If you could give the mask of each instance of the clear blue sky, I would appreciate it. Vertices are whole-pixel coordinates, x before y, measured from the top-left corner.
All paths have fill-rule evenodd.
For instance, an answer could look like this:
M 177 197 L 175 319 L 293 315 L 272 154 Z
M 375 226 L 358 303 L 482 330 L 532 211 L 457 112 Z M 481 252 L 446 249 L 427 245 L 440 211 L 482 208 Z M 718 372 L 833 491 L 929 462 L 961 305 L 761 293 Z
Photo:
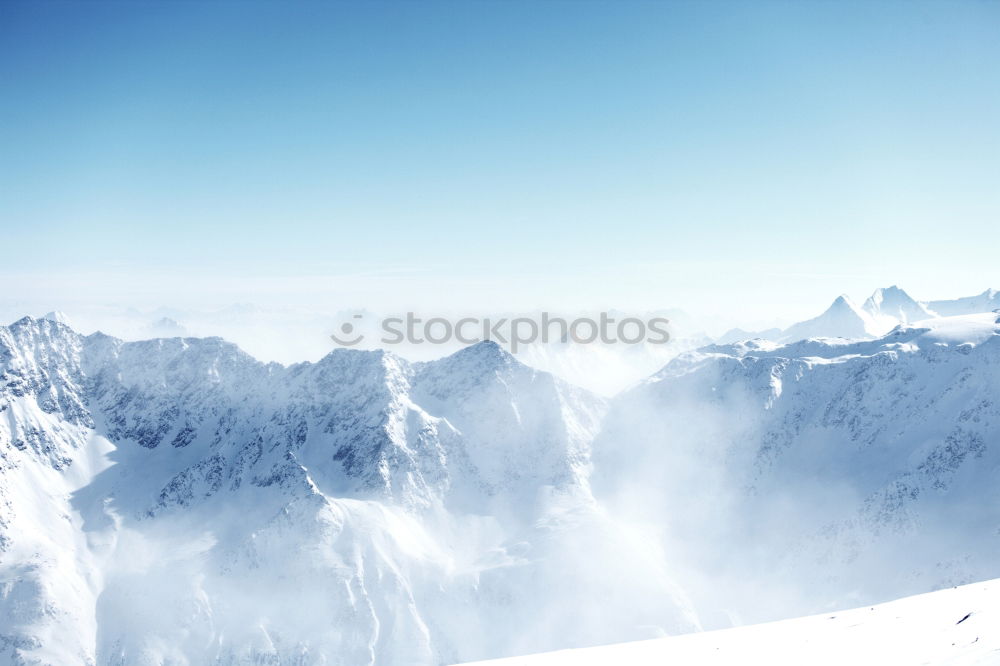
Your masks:
M 254 300 L 229 284 L 270 285 L 272 298 L 311 283 L 310 298 L 338 299 L 337 305 L 378 305 L 378 299 L 520 300 L 524 306 L 731 307 L 734 291 L 744 306 L 769 315 L 786 308 L 811 312 L 842 291 L 861 297 L 877 286 L 898 282 L 925 299 L 999 288 L 996 251 L 1000 246 L 1000 2 L 537 2 L 401 3 L 57 2 L 0 3 L 0 272 L 9 291 L 55 302 L 72 295 L 183 306 L 196 276 L 202 298 Z

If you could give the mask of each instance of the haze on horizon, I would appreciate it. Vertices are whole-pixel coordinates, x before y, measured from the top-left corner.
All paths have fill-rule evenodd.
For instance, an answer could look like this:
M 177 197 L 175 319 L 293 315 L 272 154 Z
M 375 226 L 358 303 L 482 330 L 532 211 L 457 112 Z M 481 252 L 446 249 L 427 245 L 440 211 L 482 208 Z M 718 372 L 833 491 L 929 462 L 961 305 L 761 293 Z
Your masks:
M 700 316 L 728 315 L 742 324 L 816 316 L 839 292 L 861 300 L 877 287 L 898 283 L 920 300 L 964 296 L 997 286 L 994 251 L 1000 240 L 1000 82 L 994 74 L 1000 57 L 1000 6 L 995 3 L 419 3 L 93 3 L 16 2 L 0 5 L 0 224 L 4 235 L 2 309 L 32 314 L 75 307 L 218 307 L 237 302 L 339 308 L 680 308 Z

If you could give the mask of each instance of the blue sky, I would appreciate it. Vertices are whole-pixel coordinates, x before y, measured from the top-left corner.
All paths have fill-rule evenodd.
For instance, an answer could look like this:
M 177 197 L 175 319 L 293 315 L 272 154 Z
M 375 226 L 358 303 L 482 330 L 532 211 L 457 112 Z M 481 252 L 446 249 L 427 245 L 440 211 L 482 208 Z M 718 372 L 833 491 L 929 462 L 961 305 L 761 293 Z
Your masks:
M 0 7 L 0 214 L 4 250 L 0 271 L 11 297 L 58 307 L 75 300 L 154 306 L 270 299 L 328 300 L 332 306 L 667 307 L 791 317 L 813 313 L 842 291 L 861 298 L 877 286 L 898 283 L 922 298 L 958 296 L 998 287 L 996 254 L 1000 231 L 1000 3 L 556 2 L 444 3 L 3 3 Z

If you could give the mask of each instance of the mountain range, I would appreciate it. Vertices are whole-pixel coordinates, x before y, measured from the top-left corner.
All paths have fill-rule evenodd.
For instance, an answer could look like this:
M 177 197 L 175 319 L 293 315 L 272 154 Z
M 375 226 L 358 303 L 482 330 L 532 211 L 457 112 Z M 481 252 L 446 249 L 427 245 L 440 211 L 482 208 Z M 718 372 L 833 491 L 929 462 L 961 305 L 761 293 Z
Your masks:
M 654 523 L 663 531 L 674 569 L 707 627 L 764 621 L 846 607 L 994 577 L 1000 548 L 1000 383 L 1000 326 L 995 313 L 926 320 L 914 326 L 899 326 L 880 339 L 856 341 L 825 338 L 782 344 L 758 340 L 707 347 L 678 357 L 657 374 L 615 399 L 594 447 L 593 489 L 598 500 L 634 522 Z
M 489 341 L 437 360 L 414 363 L 384 351 L 336 350 L 315 363 L 262 363 L 220 338 L 168 338 L 127 342 L 99 333 L 81 336 L 55 316 L 0 326 L 0 664 L 275 664 L 450 663 L 682 633 L 855 606 L 1000 575 L 1000 450 L 1000 322 L 993 311 L 948 316 L 885 289 L 860 308 L 839 299 L 828 322 L 894 318 L 892 330 L 850 329 L 851 339 L 828 336 L 784 343 L 758 339 L 706 346 L 681 354 L 641 383 L 608 400 L 524 364 Z M 976 309 L 992 305 L 993 293 L 977 302 L 953 307 Z
M 817 317 L 797 323 L 785 329 L 775 328 L 758 331 L 747 331 L 739 328 L 731 329 L 714 341 L 718 344 L 727 344 L 756 338 L 786 343 L 817 337 L 856 339 L 872 339 L 887 334 L 894 326 L 940 317 L 991 312 L 1000 308 L 1000 295 L 991 288 L 979 295 L 949 300 L 921 302 L 914 299 L 905 291 L 897 286 L 877 289 L 860 307 L 846 295 L 838 296 L 829 308 Z
M 523 365 L 493 343 L 480 343 L 434 363 L 412 364 L 387 352 L 335 351 L 319 362 L 285 366 L 260 363 L 222 339 L 176 338 L 127 343 L 101 334 L 81 336 L 57 321 L 25 318 L 0 331 L 0 663 L 90 664 L 235 663 L 438 663 L 650 635 L 651 627 L 672 632 L 697 629 L 695 615 L 659 560 L 617 535 L 622 529 L 599 510 L 588 488 L 589 448 L 607 405 L 604 400 Z

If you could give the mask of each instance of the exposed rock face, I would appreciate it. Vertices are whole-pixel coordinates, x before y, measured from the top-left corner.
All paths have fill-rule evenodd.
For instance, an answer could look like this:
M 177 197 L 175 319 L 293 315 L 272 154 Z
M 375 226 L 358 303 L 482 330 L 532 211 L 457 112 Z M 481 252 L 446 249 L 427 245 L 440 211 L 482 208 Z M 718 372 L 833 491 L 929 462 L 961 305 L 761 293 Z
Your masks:
M 680 357 L 646 382 L 615 401 L 602 436 L 594 446 L 596 499 L 637 511 L 665 526 L 676 567 L 686 562 L 690 569 L 674 571 L 686 584 L 708 625 L 711 607 L 752 621 L 855 605 L 997 576 L 1000 545 L 1000 337 L 995 314 L 935 319 L 918 327 L 901 327 L 873 341 L 810 340 L 782 346 L 764 341 L 709 347 Z M 700 575 L 713 577 L 706 583 L 694 583 Z M 633 494 L 637 487 L 645 493 L 640 502 Z
M 437 663 L 645 635 L 651 623 L 673 632 L 697 626 L 681 595 L 661 576 L 663 564 L 615 545 L 614 528 L 593 502 L 589 489 L 590 445 L 605 409 L 604 401 L 521 364 L 489 342 L 436 362 L 416 365 L 384 352 L 335 351 L 318 363 L 285 367 L 260 363 L 221 339 L 177 338 L 126 343 L 100 334 L 83 337 L 56 321 L 25 319 L 0 330 L 0 653 L 12 663 Z M 609 574 L 608 565 L 632 560 L 660 581 L 656 601 L 632 604 L 641 591 Z M 581 557 L 580 543 L 602 547 Z

